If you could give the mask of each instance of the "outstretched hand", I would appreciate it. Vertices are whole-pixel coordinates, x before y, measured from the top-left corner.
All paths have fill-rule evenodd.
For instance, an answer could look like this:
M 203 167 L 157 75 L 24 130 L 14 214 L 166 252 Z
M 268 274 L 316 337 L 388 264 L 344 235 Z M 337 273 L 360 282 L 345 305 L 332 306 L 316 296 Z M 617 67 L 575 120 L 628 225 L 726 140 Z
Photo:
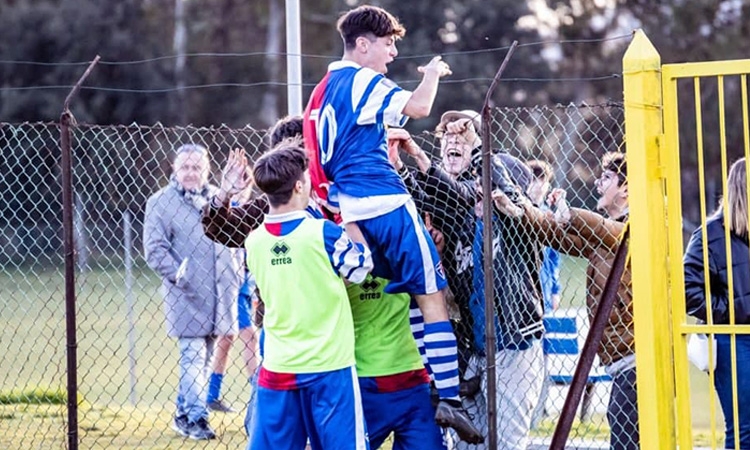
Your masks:
M 425 74 L 430 73 L 434 73 L 440 78 L 453 74 L 448 64 L 443 61 L 441 56 L 435 56 L 427 65 L 418 67 L 418 72 Z
M 323 199 L 316 194 L 315 190 L 311 190 L 311 197 L 316 204 L 320 207 L 326 210 L 335 215 L 340 213 L 340 208 L 329 203 L 327 199 Z M 330 189 L 330 183 L 322 183 L 317 186 L 321 189 L 326 191 L 326 196 Z
M 402 149 L 415 160 L 420 171 L 426 173 L 431 165 L 431 160 L 406 130 L 398 128 L 389 128 L 387 132 L 388 154 L 391 163 L 398 171 L 403 167 L 403 163 L 400 158 L 399 149 Z
M 230 151 L 225 166 L 222 171 L 222 178 L 219 193 L 218 192 L 219 200 L 223 202 L 230 197 L 248 189 L 253 182 L 251 169 L 250 169 L 244 149 L 238 148 Z
M 497 189 L 491 193 L 495 206 L 499 212 L 507 216 L 517 218 L 522 216 L 524 212 L 523 208 L 513 203 L 507 195 L 501 190 Z
M 478 134 L 479 130 L 476 130 L 472 119 L 467 118 L 464 118 L 448 122 L 445 127 L 445 134 L 451 134 L 462 135 L 465 141 L 471 144 L 478 144 L 480 139 Z
M 554 216 L 557 222 L 564 225 L 570 223 L 571 215 L 569 206 L 566 200 L 566 196 L 567 194 L 565 190 L 558 188 L 551 191 L 547 199 L 548 205 L 555 211 Z
M 389 128 L 387 132 L 387 139 L 390 152 L 392 145 L 397 146 L 404 149 L 405 152 L 411 156 L 416 157 L 421 153 L 421 149 L 412 138 L 409 132 L 401 128 Z

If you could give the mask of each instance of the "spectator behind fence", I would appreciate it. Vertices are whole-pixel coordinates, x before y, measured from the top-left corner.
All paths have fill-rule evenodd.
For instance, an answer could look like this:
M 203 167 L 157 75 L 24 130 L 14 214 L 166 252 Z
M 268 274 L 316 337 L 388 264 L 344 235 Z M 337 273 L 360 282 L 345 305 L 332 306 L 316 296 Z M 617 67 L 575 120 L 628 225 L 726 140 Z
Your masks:
M 482 263 L 482 222 L 475 215 L 478 187 L 475 170 L 478 163 L 479 151 L 474 151 L 481 142 L 475 130 L 479 127 L 478 113 L 467 111 L 446 111 L 437 129 L 441 137 L 442 168 L 432 164 L 429 157 L 416 144 L 404 130 L 389 130 L 391 162 L 398 170 L 413 196 L 428 205 L 449 236 L 446 246 L 454 252 L 446 269 L 449 282 L 463 311 L 462 322 L 470 324 L 472 347 L 483 354 L 467 370 L 465 378 L 478 381 L 486 366 L 484 325 Z M 500 343 L 497 356 L 499 363 L 497 368 L 499 441 L 503 448 L 527 448 L 532 411 L 536 406 L 544 375 L 540 338 L 542 333 L 542 309 L 538 278 L 538 251 L 534 242 L 528 242 L 514 228 L 511 220 L 505 220 L 505 228 L 499 221 L 494 225 L 495 249 L 504 251 L 495 257 L 496 304 L 499 309 L 497 330 Z M 507 155 L 493 157 L 496 185 L 511 195 L 518 195 L 529 183 L 531 174 L 521 161 Z M 468 398 L 463 399 L 468 411 L 474 414 L 474 425 L 483 426 L 487 421 L 487 398 Z M 416 174 L 405 168 L 396 151 L 398 145 L 416 160 L 418 170 Z M 457 448 L 467 448 L 467 443 L 460 442 Z M 514 179 L 524 187 L 520 188 L 513 183 Z M 486 379 L 483 391 L 486 397 Z
M 611 152 L 602 157 L 602 173 L 595 183 L 599 197 L 596 207 L 606 214 L 608 218 L 590 211 L 567 207 L 565 191 L 556 188 L 550 195 L 551 208 L 556 209 L 555 215 L 541 210 L 528 202 L 519 207 L 513 204 L 500 192 L 492 192 L 498 209 L 507 214 L 521 217 L 534 237 L 564 254 L 588 259 L 587 278 L 587 304 L 590 322 L 596 312 L 628 217 L 627 165 L 624 153 Z M 639 449 L 639 439 L 631 278 L 631 272 L 628 264 L 622 277 L 617 293 L 618 297 L 608 318 L 598 352 L 601 362 L 613 380 L 607 414 L 611 431 L 610 448 L 614 450 Z
M 451 111 L 444 112 L 435 131 L 440 138 L 441 150 L 441 162 L 435 165 L 426 153 L 414 141 L 404 129 L 388 129 L 389 157 L 419 207 L 432 213 L 436 228 L 445 232 L 446 249 L 442 257 L 449 285 L 461 315 L 460 322 L 456 328 L 459 341 L 461 376 L 460 392 L 462 397 L 472 397 L 479 389 L 480 378 L 476 367 L 467 368 L 469 361 L 476 362 L 475 338 L 473 334 L 474 322 L 469 306 L 473 287 L 474 265 L 472 250 L 475 233 L 475 222 L 474 209 L 479 197 L 479 188 L 477 180 L 477 170 L 480 163 L 480 150 L 481 140 L 477 131 L 481 128 L 481 116 L 476 112 L 471 110 Z M 505 175 L 500 182 L 500 188 L 505 189 L 511 196 L 518 195 L 518 189 Z M 416 170 L 408 168 L 402 161 L 398 149 L 402 149 L 416 161 Z
M 560 301 L 561 287 L 559 279 L 560 271 L 560 253 L 550 247 L 544 247 L 542 251 L 542 266 L 539 274 L 545 314 L 550 314 L 559 308 Z M 533 160 L 525 162 L 533 174 L 527 190 L 527 195 L 534 205 L 547 211 L 546 199 L 551 187 L 554 174 L 552 168 L 547 162 L 539 160 Z M 548 357 L 544 355 L 545 374 L 544 381 L 538 404 L 534 412 L 532 420 L 532 428 L 535 428 L 541 419 L 547 416 L 546 403 L 549 392 L 550 382 L 548 378 Z
M 473 347 L 472 318 L 468 308 L 472 285 L 472 270 L 473 264 L 471 253 L 474 221 L 465 219 L 471 215 L 477 198 L 476 176 L 472 169 L 472 155 L 476 154 L 481 143 L 477 133 L 480 126 L 480 115 L 472 110 L 459 111 L 448 111 L 443 114 L 436 130 L 441 146 L 441 162 L 435 165 L 429 157 L 415 142 L 406 130 L 395 128 L 388 129 L 389 159 L 401 177 L 420 211 L 431 214 L 434 227 L 443 233 L 446 247 L 441 256 L 449 285 L 460 314 L 460 320 L 455 327 L 457 338 L 461 379 L 459 390 L 461 397 L 473 396 L 479 389 L 480 376 L 465 380 L 466 369 L 469 361 L 476 351 Z M 416 163 L 416 170 L 405 165 L 399 156 L 399 149 L 403 149 Z
M 333 222 L 309 218 L 305 210 L 309 204 L 310 186 L 307 158 L 300 143 L 286 142 L 265 154 L 256 163 L 252 173 L 257 185 L 268 197 L 270 208 L 262 226 L 251 232 L 246 241 L 248 270 L 254 274 L 264 309 L 264 359 L 259 372 L 257 399 L 258 414 L 253 414 L 248 450 L 269 449 L 302 449 L 309 438 L 312 449 L 355 449 L 368 448 L 355 364 L 354 335 L 352 313 L 343 279 L 360 284 L 372 268 L 370 253 L 365 245 L 355 243 Z
M 338 200 L 343 222 L 349 227 L 356 223 L 372 249 L 375 265 L 373 274 L 389 280 L 388 293 L 408 293 L 414 295 L 425 319 L 424 344 L 440 399 L 434 420 L 440 425 L 453 427 L 468 441 L 479 442 L 483 439 L 460 404 L 456 339 L 450 322 L 443 291 L 448 283 L 434 245 L 403 182 L 388 161 L 387 151 L 386 126 L 403 126 L 409 117 L 420 118 L 429 115 L 437 91 L 439 79 L 452 73 L 438 55 L 418 70 L 424 75 L 413 92 L 404 90 L 385 77 L 388 65 L 397 55 L 396 41 L 405 35 L 405 29 L 393 15 L 378 7 L 363 5 L 349 11 L 340 17 L 337 27 L 344 43 L 344 54 L 341 61 L 331 63 L 325 76 L 314 88 L 305 112 L 304 131 L 306 147 L 311 158 L 311 173 L 315 189 L 330 181 L 330 192 L 319 192 L 321 199 Z
M 187 144 L 178 148 L 173 163 L 173 172 L 168 185 L 150 197 L 147 203 L 144 221 L 144 251 L 147 263 L 161 277 L 168 336 L 177 338 L 180 353 L 179 362 L 179 381 L 173 427 L 180 435 L 199 440 L 215 438 L 215 433 L 209 424 L 206 400 L 206 384 L 217 337 L 237 333 L 237 298 L 242 275 L 241 258 L 237 252 L 215 244 L 203 235 L 200 223 L 200 213 L 215 187 L 208 184 L 209 160 L 207 150 L 199 145 Z
M 560 257 L 559 252 L 550 247 L 544 247 L 543 252 L 543 260 L 542 269 L 540 273 L 540 279 L 544 303 L 544 309 L 545 313 L 550 313 L 558 309 L 560 303 L 561 287 L 559 278 L 560 274 Z M 526 162 L 532 173 L 532 178 L 527 191 L 527 195 L 535 206 L 547 211 L 546 199 L 551 187 L 551 183 L 554 176 L 551 166 L 546 162 L 539 160 L 531 160 Z
M 684 267 L 687 313 L 703 321 L 707 321 L 708 297 L 706 289 L 710 288 L 712 323 L 717 324 L 730 324 L 730 309 L 734 308 L 734 323 L 740 326 L 750 325 L 750 250 L 748 246 L 748 213 L 746 161 L 743 157 L 734 163 L 729 172 L 725 194 L 729 216 L 725 216 L 722 203 L 707 221 L 704 227 L 700 227 L 693 232 L 684 257 Z M 738 417 L 734 415 L 733 402 L 731 337 L 725 334 L 717 334 L 715 352 L 716 363 L 714 383 L 725 419 L 726 434 L 724 447 L 728 449 L 750 449 L 750 334 L 736 334 L 736 370 Z M 733 284 L 733 293 L 729 293 L 729 274 L 726 234 L 727 225 L 729 229 L 729 247 L 731 251 L 731 272 Z M 707 254 L 708 268 L 704 263 L 704 250 Z M 739 442 L 734 438 L 737 430 L 739 437 Z
M 539 281 L 540 245 L 528 236 L 514 219 L 493 213 L 493 220 L 488 232 L 492 233 L 493 247 L 494 317 L 496 332 L 496 398 L 499 448 L 524 450 L 528 447 L 532 415 L 537 405 L 544 380 L 544 366 L 541 339 L 543 332 L 542 314 L 543 310 Z M 483 260 L 483 236 L 486 229 L 482 217 L 482 203 L 477 203 L 472 249 L 473 261 L 473 286 L 470 303 L 473 319 L 474 344 L 481 356 L 477 365 L 479 371 L 485 373 L 487 364 L 485 322 L 485 294 Z M 505 153 L 500 153 L 492 157 L 492 175 L 494 188 L 508 181 L 496 182 L 507 171 L 511 182 L 516 184 L 521 192 L 525 192 L 531 179 L 531 172 L 523 162 Z M 465 400 L 467 410 L 474 414 L 476 423 L 487 423 L 487 379 L 482 382 L 483 396 Z M 460 442 L 457 449 L 470 448 Z
M 242 355 L 249 383 L 254 388 L 252 379 L 258 364 L 259 358 L 257 354 L 258 346 L 255 329 L 251 320 L 252 310 L 251 305 L 255 284 L 254 278 L 245 269 L 244 279 L 240 289 L 237 303 L 238 309 L 238 324 L 239 330 L 238 335 L 242 344 Z M 228 360 L 229 352 L 234 341 L 234 335 L 225 335 L 217 339 L 213 363 L 213 369 L 209 379 L 207 398 L 207 406 L 209 410 L 214 412 L 233 413 L 237 411 L 227 402 L 223 399 L 221 394 L 223 381 Z M 244 190 L 234 195 L 231 204 L 232 208 L 249 203 L 252 185 L 248 185 Z M 237 251 L 244 256 L 244 251 Z M 204 210 L 209 206 L 205 205 Z

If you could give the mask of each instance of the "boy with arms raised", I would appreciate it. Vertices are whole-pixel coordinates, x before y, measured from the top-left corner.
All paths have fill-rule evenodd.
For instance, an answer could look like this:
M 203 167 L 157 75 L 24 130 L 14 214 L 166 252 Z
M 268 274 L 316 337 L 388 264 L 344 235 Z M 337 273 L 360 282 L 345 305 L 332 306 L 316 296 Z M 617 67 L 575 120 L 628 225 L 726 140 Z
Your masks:
M 447 284 L 441 263 L 434 245 L 403 182 L 388 160 L 386 141 L 386 126 L 403 126 L 409 117 L 420 118 L 429 115 L 437 90 L 439 78 L 451 74 L 448 65 L 436 57 L 420 70 L 425 76 L 414 92 L 405 91 L 384 76 L 388 64 L 398 55 L 395 42 L 405 34 L 405 30 L 395 17 L 380 7 L 362 6 L 348 12 L 339 19 L 337 26 L 345 45 L 343 60 L 331 63 L 327 74 L 314 90 L 305 112 L 304 135 L 311 166 L 313 186 L 320 198 L 340 207 L 341 217 L 348 229 L 356 223 L 373 252 L 376 275 L 391 281 L 386 290 L 390 293 L 408 293 L 414 295 L 425 318 L 424 344 L 440 397 L 435 419 L 439 425 L 453 427 L 466 442 L 481 442 L 483 438 L 460 405 L 456 339 L 449 321 L 442 290 Z M 328 193 L 322 186 L 330 186 Z
M 328 221 L 308 218 L 304 211 L 309 202 L 310 184 L 307 159 L 303 149 L 293 142 L 286 142 L 259 158 L 252 172 L 258 188 L 268 197 L 269 211 L 261 227 L 250 233 L 246 241 L 248 269 L 253 273 L 264 304 L 265 356 L 259 375 L 257 398 L 259 413 L 253 422 L 248 449 L 303 449 L 308 438 L 313 450 L 332 449 L 369 449 L 367 440 L 355 365 L 353 320 L 346 289 L 342 277 L 354 283 L 362 282 L 372 267 L 370 252 L 364 245 L 352 242 L 342 229 Z

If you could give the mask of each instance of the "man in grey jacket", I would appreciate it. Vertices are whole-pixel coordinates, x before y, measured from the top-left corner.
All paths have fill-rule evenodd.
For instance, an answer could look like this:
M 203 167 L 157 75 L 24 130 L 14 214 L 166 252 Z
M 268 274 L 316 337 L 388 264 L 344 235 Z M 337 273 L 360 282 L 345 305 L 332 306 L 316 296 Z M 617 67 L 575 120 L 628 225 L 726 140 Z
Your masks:
M 150 197 L 147 203 L 144 221 L 144 251 L 148 265 L 161 276 L 168 336 L 177 338 L 180 352 L 177 402 L 173 428 L 183 436 L 198 440 L 215 439 L 215 433 L 209 425 L 206 401 L 206 385 L 217 336 L 237 334 L 237 300 L 242 274 L 242 258 L 239 252 L 214 243 L 205 236 L 201 224 L 201 210 L 216 188 L 208 183 L 209 161 L 207 150 L 200 145 L 186 144 L 177 149 L 173 164 L 173 172 L 168 185 Z

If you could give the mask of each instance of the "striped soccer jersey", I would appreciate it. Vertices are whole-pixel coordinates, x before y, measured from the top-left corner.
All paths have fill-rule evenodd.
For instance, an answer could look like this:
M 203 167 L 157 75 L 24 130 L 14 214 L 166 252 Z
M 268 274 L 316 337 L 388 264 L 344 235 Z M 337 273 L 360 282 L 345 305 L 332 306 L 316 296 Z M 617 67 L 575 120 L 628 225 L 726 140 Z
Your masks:
M 326 192 L 319 188 L 321 183 L 333 182 L 330 191 L 330 197 L 336 197 L 337 192 L 355 198 L 404 194 L 408 193 L 401 179 L 388 160 L 386 140 L 386 126 L 403 127 L 408 118 L 401 113 L 412 93 L 402 89 L 382 74 L 348 61 L 338 61 L 329 65 L 328 72 L 314 90 L 305 112 L 304 131 L 305 143 L 311 162 L 311 182 L 318 195 L 325 199 Z

